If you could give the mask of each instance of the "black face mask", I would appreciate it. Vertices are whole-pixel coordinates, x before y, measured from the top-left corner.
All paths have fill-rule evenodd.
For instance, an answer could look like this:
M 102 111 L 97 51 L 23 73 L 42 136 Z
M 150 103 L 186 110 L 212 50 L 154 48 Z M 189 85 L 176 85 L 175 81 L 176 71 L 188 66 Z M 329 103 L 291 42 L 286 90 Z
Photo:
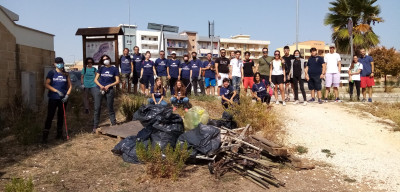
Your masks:
M 196 56 L 192 56 L 193 60 L 196 60 Z
M 188 60 L 184 60 L 185 63 L 188 63 Z

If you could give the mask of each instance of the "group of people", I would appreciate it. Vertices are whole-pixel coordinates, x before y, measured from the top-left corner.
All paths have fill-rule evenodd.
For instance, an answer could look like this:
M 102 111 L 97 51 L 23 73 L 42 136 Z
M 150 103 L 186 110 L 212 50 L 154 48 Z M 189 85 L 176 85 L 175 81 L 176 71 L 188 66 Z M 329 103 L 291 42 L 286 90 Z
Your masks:
M 184 55 L 182 63 L 177 57 L 175 52 L 171 52 L 171 59 L 165 59 L 165 51 L 160 51 L 160 58 L 152 62 L 150 51 L 143 54 L 139 53 L 139 47 L 135 46 L 133 55 L 129 55 L 129 49 L 125 48 L 119 60 L 120 69 L 111 65 L 111 60 L 108 55 L 104 55 L 100 58 L 98 70 L 93 66 L 94 58 L 86 58 L 82 72 L 81 81 L 84 92 L 84 99 L 85 112 L 89 113 L 88 96 L 90 92 L 94 99 L 94 115 L 93 132 L 98 127 L 99 123 L 102 99 L 106 98 L 109 117 L 112 126 L 116 124 L 114 105 L 115 86 L 122 83 L 122 91 L 131 92 L 131 82 L 133 86 L 133 93 L 138 93 L 138 86 L 142 93 L 148 97 L 148 103 L 166 106 L 165 98 L 168 87 L 171 95 L 170 101 L 174 108 L 181 106 L 187 111 L 189 100 L 193 85 L 193 92 L 196 97 L 200 88 L 200 94 L 215 95 L 215 86 L 223 106 L 227 108 L 234 103 L 240 103 L 240 91 L 243 90 L 246 96 L 249 88 L 251 92 L 251 97 L 258 102 L 270 103 L 272 94 L 274 95 L 276 104 L 285 106 L 289 98 L 290 90 L 294 89 L 294 105 L 299 103 L 298 93 L 300 88 L 303 99 L 303 106 L 308 104 L 304 87 L 304 83 L 308 82 L 308 87 L 311 92 L 311 98 L 308 102 L 326 102 L 332 86 L 335 97 L 335 102 L 340 102 L 338 90 L 340 82 L 341 60 L 340 55 L 335 52 L 335 46 L 330 44 L 330 52 L 323 57 L 317 55 L 317 48 L 311 48 L 311 57 L 306 61 L 302 56 L 299 50 L 295 50 L 291 56 L 289 46 L 284 46 L 284 56 L 277 49 L 272 57 L 268 56 L 268 48 L 262 48 L 263 56 L 256 62 L 250 59 L 251 53 L 247 51 L 244 54 L 244 59 L 241 58 L 241 51 L 236 51 L 228 59 L 225 48 L 220 50 L 220 57 L 213 61 L 211 53 L 207 54 L 207 60 L 203 62 L 198 58 L 196 52 L 191 52 L 191 60 L 188 55 Z M 49 91 L 48 95 L 49 99 L 48 112 L 43 135 L 43 142 L 47 142 L 48 135 L 52 120 L 58 107 L 57 138 L 62 138 L 63 117 L 69 96 L 71 92 L 71 80 L 64 68 L 63 58 L 57 57 L 55 61 L 55 70 L 51 70 L 47 75 L 45 86 Z M 369 96 L 368 101 L 372 103 L 372 93 L 374 65 L 372 57 L 366 55 L 365 50 L 361 48 L 359 57 L 355 55 L 349 70 L 350 92 L 350 98 L 353 99 L 353 88 L 355 84 L 357 92 L 357 99 L 360 100 L 360 89 L 362 87 L 363 101 L 366 101 L 366 93 L 368 88 Z M 326 90 L 323 101 L 321 91 L 324 78 Z M 281 96 L 281 103 L 278 97 L 278 90 Z

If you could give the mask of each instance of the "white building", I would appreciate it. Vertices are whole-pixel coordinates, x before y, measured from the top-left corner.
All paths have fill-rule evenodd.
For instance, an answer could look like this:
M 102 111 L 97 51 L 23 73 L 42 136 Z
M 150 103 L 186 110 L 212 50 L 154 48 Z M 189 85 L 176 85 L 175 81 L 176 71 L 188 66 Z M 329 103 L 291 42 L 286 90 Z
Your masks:
M 262 56 L 262 50 L 264 47 L 268 47 L 270 43 L 270 41 L 258 40 L 252 40 L 250 39 L 250 35 L 245 35 L 239 34 L 241 35 L 237 35 L 230 38 L 220 38 L 220 46 L 221 50 L 222 48 L 226 50 L 228 58 L 230 54 L 230 52 L 235 52 L 233 51 L 240 50 L 242 53 L 242 58 L 244 55 L 244 51 L 249 51 L 251 54 L 250 60 L 251 59 L 258 61 L 258 58 Z
M 118 38 L 118 51 L 119 55 L 122 55 L 123 53 L 123 49 L 125 48 L 129 48 L 130 51 L 133 52 L 133 47 L 136 46 L 136 34 L 137 26 L 135 25 L 121 24 L 117 26 L 120 27 L 121 27 L 124 33 L 124 35 L 119 35 Z
M 160 43 L 160 35 L 161 33 L 157 31 L 147 31 L 137 30 L 136 33 L 136 46 L 138 46 L 140 50 L 140 53 L 145 53 L 148 51 L 150 51 L 152 59 L 159 58 L 159 50 L 163 50 L 164 48 L 163 44 L 161 44 L 161 49 L 159 49 Z

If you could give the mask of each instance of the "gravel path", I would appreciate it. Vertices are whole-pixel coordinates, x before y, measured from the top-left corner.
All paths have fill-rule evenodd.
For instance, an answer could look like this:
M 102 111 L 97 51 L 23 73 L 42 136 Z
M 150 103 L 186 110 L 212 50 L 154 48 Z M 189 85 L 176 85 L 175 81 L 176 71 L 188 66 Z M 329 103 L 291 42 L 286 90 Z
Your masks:
M 390 131 L 386 125 L 378 122 L 379 118 L 357 112 L 352 112 L 342 104 L 333 103 L 315 104 L 313 103 L 306 106 L 298 105 L 294 105 L 290 102 L 287 106 L 275 106 L 275 108 L 282 111 L 286 120 L 287 145 L 301 145 L 308 148 L 308 153 L 302 156 L 307 158 L 328 163 L 332 165 L 334 169 L 358 182 L 368 182 L 372 188 L 388 191 L 400 191 L 400 133 Z M 329 149 L 333 157 L 327 157 L 326 153 L 321 152 L 322 149 Z

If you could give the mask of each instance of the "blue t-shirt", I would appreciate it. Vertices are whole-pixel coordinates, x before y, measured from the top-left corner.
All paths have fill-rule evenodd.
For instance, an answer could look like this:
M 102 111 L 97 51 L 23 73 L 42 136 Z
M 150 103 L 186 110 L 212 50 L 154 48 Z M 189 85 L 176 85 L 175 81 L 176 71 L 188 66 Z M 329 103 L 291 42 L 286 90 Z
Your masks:
M 367 55 L 364 57 L 359 57 L 358 61 L 363 65 L 363 71 L 362 69 L 360 74 L 362 77 L 369 76 L 371 74 L 372 70 L 371 66 L 371 62 L 374 62 L 372 57 Z
M 267 94 L 266 87 L 264 83 L 262 82 L 261 82 L 257 84 L 255 83 L 253 84 L 252 91 L 257 93 L 257 97 L 262 98 L 264 98 Z
M 215 70 L 214 70 L 209 69 L 205 70 L 205 77 L 208 78 L 215 78 Z M 215 66 L 215 62 L 214 61 L 208 62 L 210 61 L 204 61 L 203 64 L 203 68 L 206 68 L 212 66 L 210 67 L 214 67 Z
M 163 59 L 159 58 L 155 61 L 156 73 L 157 71 L 157 76 L 167 76 L 167 59 L 165 58 Z
M 94 81 L 96 75 L 97 69 L 93 67 L 91 68 L 86 68 L 86 73 L 84 68 L 81 73 L 84 76 L 83 83 L 86 89 L 87 88 L 91 88 L 96 87 L 96 85 Z
M 184 79 L 190 79 L 190 74 L 191 68 L 190 63 L 181 63 L 180 66 L 181 70 L 182 68 L 181 73 L 181 78 Z
M 115 82 L 116 80 L 116 76 L 119 76 L 119 72 L 117 68 L 113 66 L 107 67 L 103 66 L 96 72 L 99 74 L 100 74 L 98 81 L 102 86 L 106 86 Z M 112 88 L 111 86 L 110 88 Z
M 318 56 L 315 57 L 311 56 L 308 60 L 307 67 L 308 65 L 308 74 L 311 76 L 320 76 L 322 73 L 322 64 L 324 64 L 324 59 L 322 57 Z
M 192 78 L 198 79 L 197 78 L 200 74 L 200 70 L 203 64 L 202 63 L 199 59 L 195 59 L 197 60 L 191 60 L 190 63 L 191 68 L 192 72 Z
M 150 60 L 146 61 L 143 61 L 142 64 L 143 72 L 143 76 L 153 76 L 154 74 L 153 70 L 154 64 L 154 62 Z
M 180 62 L 180 60 L 175 60 L 169 59 L 171 60 L 168 60 L 169 73 L 172 78 L 178 78 L 179 74 Z
M 225 95 L 223 96 L 227 99 L 231 99 L 233 95 L 234 90 L 232 86 L 229 85 L 226 89 L 223 85 L 220 89 L 220 96 Z M 224 103 L 226 102 L 226 101 L 222 99 L 221 98 L 223 104 Z
M 161 96 L 165 96 L 165 90 L 166 89 L 162 88 L 163 89 L 163 93 L 161 95 L 161 90 L 157 89 L 155 92 L 153 88 L 151 90 L 151 94 L 154 94 L 154 97 L 157 98 L 161 98 Z
M 131 58 L 128 54 L 128 56 L 121 56 L 120 61 L 121 73 L 126 74 L 130 74 L 131 72 Z
M 137 73 L 140 73 L 141 71 L 141 66 L 142 62 L 146 59 L 145 58 L 142 54 L 139 53 L 138 55 L 134 54 L 132 55 L 132 59 L 134 63 L 134 67 L 136 68 L 134 68 Z
M 68 90 L 68 85 L 67 76 L 63 75 L 63 74 L 56 71 L 57 70 L 52 70 L 50 71 L 49 71 L 46 77 L 46 79 L 50 79 L 51 80 L 50 85 L 54 88 L 66 95 L 66 94 Z M 61 99 L 58 93 L 48 90 L 48 97 L 51 99 Z

